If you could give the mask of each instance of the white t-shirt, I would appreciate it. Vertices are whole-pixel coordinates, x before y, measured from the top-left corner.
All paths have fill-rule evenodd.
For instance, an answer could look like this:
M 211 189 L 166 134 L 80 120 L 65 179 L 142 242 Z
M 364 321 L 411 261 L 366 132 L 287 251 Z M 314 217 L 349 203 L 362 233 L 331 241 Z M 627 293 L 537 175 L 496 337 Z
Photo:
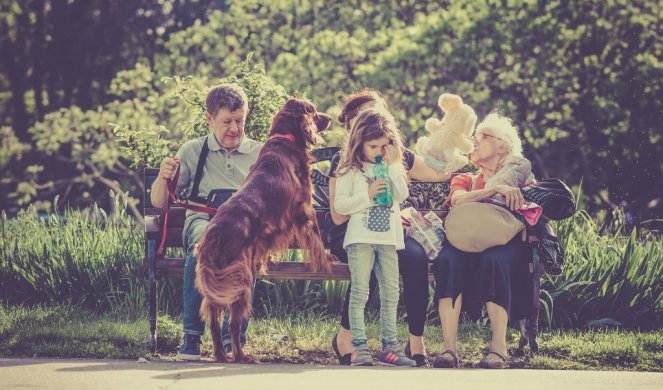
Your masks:
M 341 175 L 337 175 L 334 206 L 337 213 L 350 216 L 343 245 L 344 249 L 351 244 L 358 243 L 395 245 L 397 250 L 404 248 L 404 239 L 400 211 L 400 203 L 408 197 L 408 188 L 404 166 L 399 162 L 388 166 L 390 184 L 392 191 L 393 203 L 391 207 L 377 206 L 368 194 L 368 188 L 374 180 L 373 170 L 374 164 L 370 163 L 364 163 L 363 172 L 354 168 Z

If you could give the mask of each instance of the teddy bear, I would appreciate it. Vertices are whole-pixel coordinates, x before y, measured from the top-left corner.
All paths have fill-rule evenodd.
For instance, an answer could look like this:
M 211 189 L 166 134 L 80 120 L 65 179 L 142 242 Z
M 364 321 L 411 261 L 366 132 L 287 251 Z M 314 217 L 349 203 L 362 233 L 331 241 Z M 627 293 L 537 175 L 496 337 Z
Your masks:
M 424 159 L 427 165 L 439 172 L 451 173 L 465 166 L 468 162 L 467 155 L 474 149 L 470 138 L 475 128 L 477 117 L 473 109 L 468 105 L 464 103 L 460 96 L 444 92 L 438 99 L 438 104 L 444 113 L 443 119 L 431 118 L 426 120 L 425 127 L 431 136 L 424 136 L 417 140 L 416 150 Z

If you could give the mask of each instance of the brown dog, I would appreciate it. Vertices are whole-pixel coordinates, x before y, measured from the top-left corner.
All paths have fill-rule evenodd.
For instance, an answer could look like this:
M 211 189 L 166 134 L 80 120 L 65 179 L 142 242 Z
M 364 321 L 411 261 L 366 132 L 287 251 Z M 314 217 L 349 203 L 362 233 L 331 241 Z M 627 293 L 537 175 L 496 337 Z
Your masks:
M 329 271 L 331 262 L 336 260 L 335 256 L 326 254 L 319 232 L 315 212 L 312 206 L 311 157 L 310 147 L 318 142 L 318 133 L 327 129 L 331 121 L 330 116 L 318 112 L 312 103 L 304 99 L 292 99 L 287 101 L 283 109 L 277 113 L 273 119 L 269 138 L 262 149 L 257 160 L 239 191 L 220 207 L 208 226 L 197 247 L 196 287 L 203 297 L 200 313 L 202 319 L 209 323 L 217 362 L 227 362 L 228 358 L 221 340 L 220 319 L 225 309 L 230 311 L 229 327 L 234 362 L 255 363 L 254 359 L 244 354 L 240 342 L 240 330 L 243 320 L 248 319 L 252 303 L 252 288 L 257 274 L 264 271 L 271 253 L 287 251 L 291 243 L 296 242 L 305 251 L 313 269 Z

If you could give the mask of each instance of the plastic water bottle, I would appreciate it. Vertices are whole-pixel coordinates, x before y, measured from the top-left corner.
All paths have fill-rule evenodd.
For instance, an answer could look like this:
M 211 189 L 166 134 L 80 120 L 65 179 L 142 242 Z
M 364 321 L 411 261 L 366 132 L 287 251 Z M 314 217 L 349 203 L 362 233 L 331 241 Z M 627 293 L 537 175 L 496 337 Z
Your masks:
M 374 200 L 377 205 L 384 206 L 391 206 L 392 202 L 392 194 L 388 172 L 388 167 L 382 163 L 382 156 L 376 156 L 376 162 L 373 169 L 374 178 L 377 180 L 384 180 L 387 182 L 387 186 L 385 190 L 379 193 L 375 196 Z

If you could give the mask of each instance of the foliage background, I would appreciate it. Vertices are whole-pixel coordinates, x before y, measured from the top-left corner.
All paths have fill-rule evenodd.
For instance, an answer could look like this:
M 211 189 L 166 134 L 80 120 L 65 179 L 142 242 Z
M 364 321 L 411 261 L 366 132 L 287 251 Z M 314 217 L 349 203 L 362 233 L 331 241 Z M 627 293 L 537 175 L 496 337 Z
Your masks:
M 182 81 L 199 93 L 237 71 L 232 68 L 254 52 L 252 63 L 265 68 L 266 76 L 289 93 L 303 94 L 334 115 L 344 95 L 365 87 L 379 89 L 388 99 L 410 144 L 425 133 L 423 122 L 427 117 L 440 114 L 434 103 L 443 91 L 459 93 L 482 117 L 497 107 L 514 120 L 526 140 L 525 151 L 539 177 L 559 177 L 576 186 L 583 184 L 584 204 L 592 213 L 623 206 L 636 221 L 663 216 L 659 182 L 662 178 L 663 66 L 662 10 L 658 1 L 632 0 L 533 1 L 493 0 L 433 1 L 395 0 L 356 1 L 288 0 L 276 2 L 188 0 L 129 1 L 77 0 L 4 0 L 0 2 L 0 207 L 12 215 L 32 202 L 37 208 L 48 209 L 57 193 L 59 206 L 87 207 L 96 202 L 107 210 L 112 205 L 107 189 L 130 195 L 128 205 L 138 217 L 143 190 L 138 160 L 122 147 L 113 128 L 159 141 L 157 154 L 172 151 L 189 137 L 186 124 L 196 120 L 196 106 L 181 100 Z M 343 134 L 338 128 L 327 136 L 330 145 L 342 142 Z
M 0 0 L 0 210 L 4 210 L 0 232 L 0 300 L 11 305 L 70 304 L 97 311 L 123 312 L 123 318 L 143 318 L 145 305 L 140 217 L 144 192 L 141 167 L 154 165 L 188 139 L 208 131 L 201 119 L 201 99 L 208 87 L 227 79 L 244 85 L 253 104 L 248 131 L 254 138 L 263 138 L 271 115 L 289 94 L 305 95 L 330 114 L 337 114 L 345 95 L 365 87 L 385 93 L 410 145 L 424 134 L 424 119 L 441 114 L 435 104 L 440 92 L 459 93 L 482 117 L 497 107 L 514 120 L 524 138 L 525 155 L 532 160 L 537 177 L 561 177 L 582 194 L 580 208 L 589 211 L 558 225 L 568 258 L 564 276 L 544 279 L 542 326 L 573 328 L 620 325 L 634 329 L 657 329 L 663 325 L 663 240 L 653 234 L 620 234 L 642 221 L 653 231 L 662 229 L 654 219 L 663 217 L 663 144 L 660 126 L 663 121 L 663 8 L 657 0 L 462 0 L 284 1 L 140 0 Z M 256 292 L 255 310 L 259 314 L 314 312 L 336 315 L 347 284 L 336 282 L 281 281 L 273 284 L 261 282 Z M 159 308 L 170 314 L 181 313 L 181 280 L 161 282 Z M 345 134 L 338 123 L 326 136 L 329 145 L 342 144 Z M 431 304 L 431 320 L 437 317 Z

